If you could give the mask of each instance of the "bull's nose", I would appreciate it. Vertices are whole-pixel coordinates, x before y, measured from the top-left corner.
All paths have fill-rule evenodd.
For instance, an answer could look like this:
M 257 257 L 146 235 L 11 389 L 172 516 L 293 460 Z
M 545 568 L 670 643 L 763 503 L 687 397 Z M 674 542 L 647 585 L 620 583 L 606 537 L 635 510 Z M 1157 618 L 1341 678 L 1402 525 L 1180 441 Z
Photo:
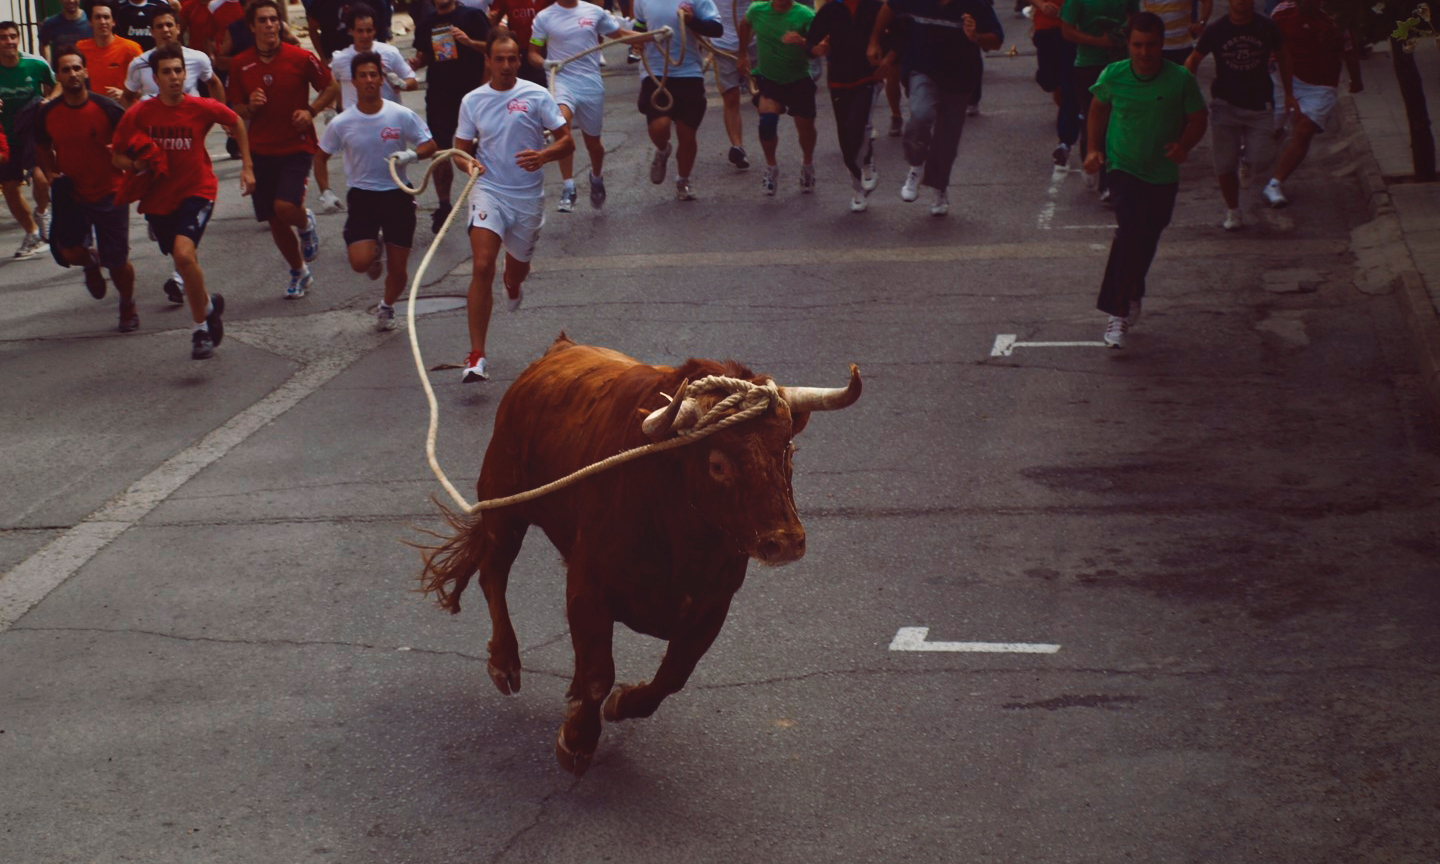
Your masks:
M 756 548 L 755 557 L 762 563 L 772 565 L 789 563 L 800 559 L 805 553 L 806 536 L 803 528 L 776 531 L 761 538 Z

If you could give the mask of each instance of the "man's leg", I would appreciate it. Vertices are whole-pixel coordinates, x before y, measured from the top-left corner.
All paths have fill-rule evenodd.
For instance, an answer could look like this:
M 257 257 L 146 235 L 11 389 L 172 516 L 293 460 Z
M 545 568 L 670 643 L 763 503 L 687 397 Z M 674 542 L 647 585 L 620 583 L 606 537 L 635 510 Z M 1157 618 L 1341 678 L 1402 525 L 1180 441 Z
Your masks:
M 297 232 L 306 226 L 306 215 L 304 206 L 277 199 L 273 205 L 273 213 L 268 220 L 269 227 L 277 249 L 292 271 L 302 271 L 305 265 Z
M 409 248 L 386 243 L 386 255 L 387 259 L 383 301 L 387 306 L 393 306 L 405 291 L 408 279 L 408 260 L 411 252 Z
M 911 113 L 904 130 L 903 147 L 906 162 L 915 170 L 927 164 L 934 128 L 939 108 L 940 93 L 932 79 L 922 73 L 911 72 L 909 93 Z
M 501 246 L 501 236 L 490 230 L 471 226 L 469 231 L 472 254 L 472 273 L 467 292 L 467 321 L 471 352 L 481 357 L 485 356 L 488 327 L 493 307 L 493 285 L 498 257 Z
M 1117 225 L 1097 305 L 1100 310 L 1112 316 L 1123 318 L 1131 313 L 1130 302 L 1142 299 L 1145 293 L 1145 280 L 1157 249 L 1160 236 L 1172 217 L 1178 184 L 1158 185 L 1146 183 L 1125 172 L 1113 172 L 1112 186 Z
M 670 117 L 662 116 L 647 121 L 647 132 L 654 147 L 658 150 L 665 150 L 670 146 L 671 128 L 672 123 Z
M 174 240 L 172 255 L 175 266 L 184 278 L 184 289 L 187 303 L 193 322 L 197 325 L 206 323 L 206 316 L 209 309 L 210 297 L 205 284 L 205 278 L 198 261 L 198 251 L 193 241 L 186 236 L 177 236 Z
M 927 157 L 924 161 L 924 173 L 922 184 L 931 188 L 943 195 L 947 190 L 969 106 L 973 97 L 967 93 L 946 93 L 936 91 L 934 119 Z
M 30 207 L 22 193 L 22 181 L 6 181 L 0 185 L 0 189 L 10 212 L 26 235 L 36 234 L 37 228 Z
M 1278 156 L 1272 176 L 1273 180 L 1281 182 L 1287 179 L 1303 161 L 1307 154 L 1314 136 L 1321 130 L 1307 117 L 1299 115 L 1290 138 Z
M 869 96 L 873 91 L 867 87 L 832 89 L 830 93 L 838 140 L 843 162 L 856 184 L 860 182 L 862 174 L 861 149 L 864 143 L 865 124 L 868 118 Z M 862 104 L 866 110 L 863 115 L 860 110 Z
M 602 138 L 581 132 L 582 140 L 591 160 L 591 174 L 594 178 L 603 176 L 603 169 L 605 158 L 605 150 Z
M 519 296 L 524 282 L 531 268 L 530 262 L 522 261 L 507 252 L 505 256 L 505 263 L 502 277 L 508 296 Z
M 802 164 L 807 165 L 812 165 L 817 136 L 814 117 L 794 117 L 799 145 L 802 153 Z
M 731 145 L 737 147 L 743 147 L 743 129 L 740 105 L 740 89 L 737 85 L 726 90 L 722 94 L 722 116 L 725 129 Z
M 567 181 L 568 185 L 573 187 L 574 167 L 573 151 L 557 160 L 563 182 Z M 574 112 L 569 104 L 560 104 L 559 109 L 567 124 L 573 125 Z
M 891 120 L 889 133 L 890 137 L 900 137 L 902 133 L 903 121 L 901 110 L 901 90 L 900 75 L 897 65 L 889 68 L 884 80 L 886 98 L 890 111 Z
M 778 102 L 773 99 L 762 96 L 757 106 L 759 117 L 759 139 L 767 166 L 774 167 L 777 163 L 778 139 L 778 121 L 783 108 Z
M 366 239 L 347 244 L 347 258 L 349 265 L 354 272 L 361 273 L 368 272 L 382 252 L 379 240 Z
M 674 125 L 677 139 L 676 158 L 676 169 L 679 177 L 688 178 L 694 166 L 698 153 L 697 129 L 682 122 L 676 121 Z
M 37 210 L 48 210 L 51 205 L 50 183 L 44 172 L 37 168 L 32 171 L 32 194 L 35 200 Z

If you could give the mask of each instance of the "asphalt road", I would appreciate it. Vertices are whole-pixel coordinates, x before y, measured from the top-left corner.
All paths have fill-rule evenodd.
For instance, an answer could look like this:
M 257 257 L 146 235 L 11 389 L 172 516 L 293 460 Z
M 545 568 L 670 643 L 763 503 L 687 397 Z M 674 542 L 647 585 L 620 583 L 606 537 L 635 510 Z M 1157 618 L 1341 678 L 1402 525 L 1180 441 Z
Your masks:
M 718 105 L 706 117 L 694 204 L 646 181 L 649 153 L 632 101 L 639 84 L 612 49 L 607 208 L 549 215 L 523 310 L 492 322 L 493 381 L 461 386 L 458 371 L 438 372 L 441 464 L 470 492 L 500 394 L 559 332 L 654 362 L 733 357 L 788 384 L 840 385 L 856 361 L 867 385 L 856 407 L 817 417 L 799 439 L 795 494 L 809 534 L 808 556 L 785 569 L 756 568 L 690 685 L 649 719 L 607 726 L 592 770 L 580 781 L 558 769 L 552 751 L 571 663 L 558 556 L 535 531 L 515 567 L 509 595 L 525 663 L 524 690 L 503 698 L 484 674 L 488 621 L 477 589 L 453 618 L 415 593 L 417 528 L 440 528 L 423 451 L 426 410 L 404 335 L 369 332 L 378 287 L 343 266 L 339 215 L 323 216 L 316 289 L 302 301 L 283 300 L 284 268 L 224 161 L 219 210 L 200 250 L 213 286 L 228 296 L 227 338 L 211 362 L 190 362 L 184 317 L 158 290 L 169 269 L 138 226 L 131 232 L 143 299 L 139 333 L 114 334 L 114 309 L 46 259 L 0 265 L 3 477 L 0 528 L 0 860 L 7 862 L 518 862 L 561 861 L 1434 862 L 1440 855 L 1437 539 L 1437 422 L 1420 392 L 1393 296 L 1358 291 L 1349 234 L 1366 217 L 1343 133 L 1324 140 L 1288 189 L 1293 207 L 1269 212 L 1249 188 L 1245 233 L 1225 235 L 1203 145 L 1184 169 L 1180 201 L 1154 269 L 1144 317 L 1125 351 L 1038 343 L 1098 341 L 1105 319 L 1093 307 L 1112 222 L 1076 173 L 1051 173 L 1050 111 L 1027 56 L 990 59 L 983 115 L 967 124 L 946 219 L 899 200 L 900 142 L 878 140 L 882 180 L 869 213 L 852 216 L 827 106 L 821 106 L 818 192 L 800 196 L 794 137 L 782 123 L 782 192 L 772 200 L 726 164 Z M 423 316 L 418 327 L 428 363 L 459 363 L 466 349 L 461 311 Z M 933 642 L 1058 644 L 1053 654 L 890 650 L 899 630 L 920 626 Z M 462 237 L 447 238 L 424 292 L 463 294 L 469 262 Z M 664 646 L 622 630 L 615 641 L 620 680 L 648 679 Z M 1023 343 L 992 357 L 999 335 Z

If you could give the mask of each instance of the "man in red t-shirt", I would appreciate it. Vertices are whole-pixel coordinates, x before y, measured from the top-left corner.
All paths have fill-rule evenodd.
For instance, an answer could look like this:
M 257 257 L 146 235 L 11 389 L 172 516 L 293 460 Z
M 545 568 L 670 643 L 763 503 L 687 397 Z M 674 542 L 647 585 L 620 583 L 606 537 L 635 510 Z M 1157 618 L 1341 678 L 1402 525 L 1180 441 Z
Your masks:
M 308 50 L 282 42 L 282 16 L 278 0 L 256 0 L 246 8 L 246 21 L 255 36 L 255 46 L 235 55 L 231 62 L 227 97 L 238 114 L 247 120 L 258 188 L 252 200 L 257 221 L 268 222 L 277 249 L 290 268 L 290 281 L 284 296 L 291 299 L 303 297 L 314 281 L 307 264 L 318 256 L 319 240 L 314 214 L 305 207 L 304 200 L 317 140 L 312 119 L 339 94 L 328 69 Z M 313 104 L 309 96 L 312 87 L 320 94 Z
M 1306 156 L 1313 137 L 1324 130 L 1336 105 L 1342 61 L 1348 73 L 1350 93 L 1363 91 L 1360 65 L 1351 38 L 1322 7 L 1321 0 L 1297 0 L 1282 3 L 1273 10 L 1272 21 L 1281 32 L 1282 50 L 1288 57 L 1293 76 L 1292 89 L 1299 112 L 1286 111 L 1292 123 L 1292 133 L 1276 160 L 1272 177 L 1261 192 L 1271 208 L 1282 207 L 1289 203 L 1280 186 L 1301 163 Z
M 172 43 L 156 48 L 148 59 L 159 89 L 158 97 L 137 103 L 123 116 L 113 136 L 113 165 L 142 175 L 162 161 L 164 172 L 158 172 L 139 197 L 138 211 L 146 216 L 162 252 L 170 256 L 184 280 L 184 291 L 194 324 L 191 359 L 208 359 L 223 337 L 224 298 L 206 291 L 205 278 L 198 261 L 197 248 L 213 209 L 218 185 L 205 145 L 206 135 L 215 124 L 225 126 L 237 139 L 242 161 L 241 182 L 242 194 L 251 194 L 256 186 L 245 127 L 236 113 L 216 100 L 185 95 L 185 58 L 178 44 Z
M 522 48 L 522 63 L 518 78 L 548 87 L 547 77 L 542 68 L 533 66 L 523 60 L 526 51 L 531 43 L 534 19 L 540 11 L 551 4 L 551 0 L 493 0 L 488 13 L 489 19 L 492 27 L 497 26 L 504 18 L 513 37 Z
M 51 178 L 52 212 L 50 247 L 56 262 L 65 267 L 82 266 L 86 287 L 95 299 L 103 299 L 108 288 L 100 267 L 108 268 L 119 295 L 119 331 L 129 332 L 139 328 L 139 319 L 133 297 L 135 274 L 128 257 L 129 207 L 114 201 L 123 176 L 111 161 L 108 146 L 125 109 L 109 98 L 88 92 L 86 57 L 73 46 L 56 47 L 54 66 L 62 97 L 42 104 L 35 119 L 36 156 L 39 167 Z M 88 245 L 93 230 L 95 249 Z

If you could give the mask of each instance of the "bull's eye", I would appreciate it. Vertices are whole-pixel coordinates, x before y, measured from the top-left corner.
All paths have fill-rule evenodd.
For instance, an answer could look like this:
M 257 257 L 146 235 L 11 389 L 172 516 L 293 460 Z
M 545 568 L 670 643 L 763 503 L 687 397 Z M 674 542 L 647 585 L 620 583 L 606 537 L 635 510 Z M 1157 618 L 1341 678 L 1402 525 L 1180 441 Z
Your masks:
M 711 478 L 718 482 L 725 483 L 731 482 L 734 471 L 732 462 L 725 454 L 718 450 L 713 450 L 709 452 L 708 467 Z

